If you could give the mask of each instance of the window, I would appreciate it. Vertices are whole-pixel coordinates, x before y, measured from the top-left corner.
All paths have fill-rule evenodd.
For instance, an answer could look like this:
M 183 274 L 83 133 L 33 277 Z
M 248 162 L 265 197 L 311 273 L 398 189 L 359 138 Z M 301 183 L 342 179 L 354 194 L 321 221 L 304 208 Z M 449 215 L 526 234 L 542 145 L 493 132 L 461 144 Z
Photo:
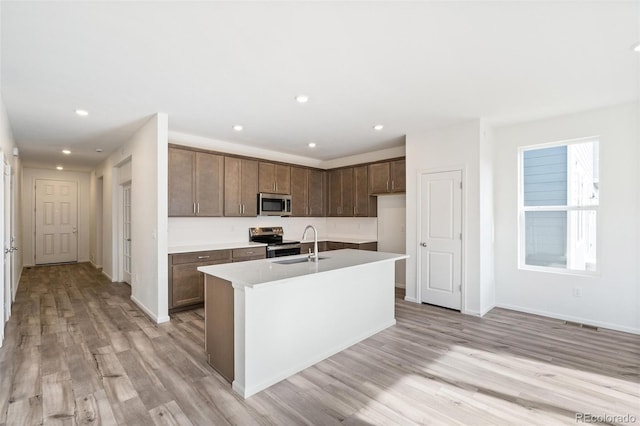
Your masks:
M 520 267 L 528 269 L 578 271 L 595 272 L 597 268 L 597 215 L 599 203 L 599 144 L 597 139 L 589 138 L 560 143 L 521 148 L 520 153 L 519 223 L 520 249 Z

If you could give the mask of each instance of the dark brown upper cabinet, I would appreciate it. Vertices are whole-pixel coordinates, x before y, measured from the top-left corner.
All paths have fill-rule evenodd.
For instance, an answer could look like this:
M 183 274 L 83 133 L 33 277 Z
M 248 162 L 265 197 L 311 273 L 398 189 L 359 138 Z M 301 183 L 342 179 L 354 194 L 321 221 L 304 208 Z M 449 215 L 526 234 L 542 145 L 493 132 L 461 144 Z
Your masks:
M 329 188 L 328 192 L 329 206 L 329 216 L 354 216 L 354 170 L 351 166 L 347 168 L 337 169 L 329 171 Z
M 369 193 L 375 195 L 389 193 L 400 193 L 406 191 L 406 163 L 404 159 L 390 161 L 372 164 L 368 165 L 369 183 Z
M 292 166 L 291 169 L 291 185 L 292 207 L 292 216 L 303 216 L 321 217 L 326 215 L 325 208 L 325 177 L 326 173 L 322 171 Z
M 281 194 L 291 194 L 291 188 L 290 167 L 291 166 L 259 161 L 259 192 Z
M 224 156 L 170 147 L 168 155 L 168 215 L 176 217 L 183 216 L 223 216 L 223 208 L 224 162 Z
M 258 161 L 231 157 L 225 157 L 224 162 L 224 216 L 257 216 L 258 173 Z

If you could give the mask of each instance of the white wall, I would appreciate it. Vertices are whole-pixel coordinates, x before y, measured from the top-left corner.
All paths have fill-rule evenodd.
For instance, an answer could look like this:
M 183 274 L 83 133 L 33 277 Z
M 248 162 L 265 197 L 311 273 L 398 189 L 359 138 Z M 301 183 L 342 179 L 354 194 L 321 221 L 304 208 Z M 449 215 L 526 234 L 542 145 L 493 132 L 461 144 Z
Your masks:
M 238 218 L 228 217 L 209 218 L 201 217 L 195 218 L 171 217 L 168 221 L 168 241 L 169 247 L 218 243 L 244 242 L 249 240 L 248 230 L 250 227 L 265 226 L 282 226 L 284 231 L 284 238 L 291 240 L 301 240 L 305 226 L 310 224 L 316 227 L 319 239 L 328 239 L 332 237 L 363 238 L 377 238 L 377 218 L 311 218 L 258 216 Z M 313 239 L 312 233 L 308 233 L 305 239 Z
M 78 219 L 77 228 L 78 250 L 78 262 L 89 262 L 90 220 L 90 202 L 91 198 L 90 189 L 90 174 L 85 172 L 78 172 L 51 170 L 45 169 L 23 168 L 23 190 L 22 194 L 23 230 L 22 251 L 24 266 L 30 266 L 35 264 L 35 242 L 34 237 L 35 225 L 34 208 L 35 196 L 34 187 L 37 179 L 63 180 L 77 182 L 78 190 Z
M 494 137 L 492 128 L 481 120 L 481 128 L 479 158 L 479 221 L 479 228 L 480 296 L 480 314 L 483 315 L 496 306 L 494 229 L 494 181 L 493 177 Z
M 487 308 L 482 306 L 481 296 L 480 215 L 480 160 L 482 124 L 478 119 L 451 127 L 420 133 L 408 134 L 406 138 L 406 166 L 407 174 L 406 191 L 407 207 L 406 252 L 410 256 L 407 262 L 406 300 L 418 302 L 417 267 L 419 236 L 417 219 L 418 181 L 421 173 L 463 169 L 463 242 L 462 259 L 464 272 L 462 276 L 462 287 L 463 293 L 462 312 L 479 316 Z
M 377 196 L 378 230 L 377 228 L 378 239 L 378 251 L 404 254 L 406 250 L 406 198 L 405 194 L 396 194 L 392 195 Z M 396 287 L 406 287 L 406 260 L 401 260 L 396 262 L 395 272 L 395 279 Z
M 7 300 L 9 305 L 13 302 L 22 270 L 23 257 L 22 248 L 22 208 L 21 204 L 22 200 L 22 167 L 19 157 L 13 157 L 13 150 L 16 146 L 0 91 L 0 154 L 0 161 L 2 161 L 2 155 L 11 168 L 13 179 L 12 200 L 14 203 L 13 209 L 14 209 L 11 233 L 16 239 L 14 244 L 18 247 L 18 251 L 14 251 L 11 256 L 11 262 L 13 270 L 12 282 L 5 282 L 4 277 L 0 277 L 1 282 L 0 289 L 0 346 L 2 346 L 4 331 L 5 317 L 10 315 L 10 311 L 5 313 L 5 294 L 9 296 Z M 4 229 L 5 226 L 3 222 L 0 226 Z
M 626 331 L 640 333 L 640 273 L 637 266 L 640 255 L 638 243 L 640 215 L 640 174 L 638 164 L 640 158 L 637 103 L 618 106 L 495 129 L 495 215 L 497 304 L 501 306 L 523 311 Z M 598 265 L 599 273 L 596 277 L 518 270 L 517 194 L 517 149 L 521 146 L 600 135 L 600 179 L 601 183 L 598 237 L 599 252 Z M 582 289 L 582 297 L 572 297 L 574 287 Z
M 132 256 L 132 300 L 156 322 L 168 321 L 168 272 L 167 257 L 168 225 L 167 218 L 168 118 L 166 114 L 156 114 L 147 121 L 129 141 L 115 152 L 96 169 L 92 185 L 96 186 L 102 177 L 103 209 L 102 221 L 103 247 L 103 271 L 110 277 L 117 278 L 120 252 L 119 247 L 118 222 L 120 215 L 119 183 L 123 174 L 131 172 L 132 222 L 132 240 L 131 244 Z M 97 247 L 92 247 L 93 253 L 97 252 Z M 94 190 L 99 193 L 97 185 Z

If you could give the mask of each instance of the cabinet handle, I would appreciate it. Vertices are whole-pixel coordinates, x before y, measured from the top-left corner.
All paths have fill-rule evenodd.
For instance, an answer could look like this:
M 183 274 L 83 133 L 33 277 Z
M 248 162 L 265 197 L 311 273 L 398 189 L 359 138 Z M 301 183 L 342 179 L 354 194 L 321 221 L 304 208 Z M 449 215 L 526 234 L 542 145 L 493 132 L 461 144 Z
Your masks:
M 386 190 L 389 191 L 389 182 L 387 179 L 386 186 Z
M 193 213 L 195 216 L 196 212 L 196 203 L 193 203 Z
M 391 187 L 393 191 L 395 188 L 395 181 L 392 180 L 392 184 Z
M 253 254 L 255 252 L 251 251 L 247 251 L 246 254 L 249 255 Z
M 198 256 L 198 259 L 206 259 L 210 258 L 210 256 Z
M 239 204 L 239 214 L 242 214 L 242 204 Z
M 243 203 L 242 206 L 241 213 L 244 214 L 245 212 L 245 206 Z
M 199 214 L 200 213 L 199 202 L 197 204 L 197 214 Z

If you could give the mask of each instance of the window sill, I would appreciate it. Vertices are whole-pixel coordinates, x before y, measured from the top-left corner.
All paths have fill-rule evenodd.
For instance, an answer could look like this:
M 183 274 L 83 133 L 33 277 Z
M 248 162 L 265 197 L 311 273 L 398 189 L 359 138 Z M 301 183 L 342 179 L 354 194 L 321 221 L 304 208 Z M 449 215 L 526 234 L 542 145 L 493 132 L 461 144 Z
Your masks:
M 601 275 L 600 270 L 592 271 L 584 271 L 564 269 L 559 268 L 547 267 L 543 267 L 527 265 L 519 265 L 517 270 L 548 273 L 561 275 L 565 275 L 581 277 L 600 277 Z

